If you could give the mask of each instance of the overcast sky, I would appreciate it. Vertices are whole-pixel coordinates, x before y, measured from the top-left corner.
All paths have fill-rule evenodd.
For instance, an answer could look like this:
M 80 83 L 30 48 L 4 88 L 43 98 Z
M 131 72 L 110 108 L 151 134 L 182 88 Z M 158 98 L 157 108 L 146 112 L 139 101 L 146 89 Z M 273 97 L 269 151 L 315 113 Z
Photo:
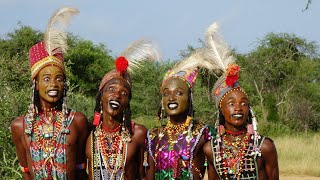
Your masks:
M 267 0 L 263 1 L 255 0 L 165 0 L 158 1 L 146 0 L 116 0 L 112 1 L 102 0 L 101 1 L 89 0 L 0 0 L 0 35 L 3 39 L 5 34 L 19 28 L 18 23 L 20 21 L 24 25 L 30 26 L 37 30 L 44 31 L 47 23 L 52 13 L 62 6 L 72 6 L 80 9 L 80 14 L 73 19 L 68 31 L 85 39 L 90 40 L 97 44 L 100 43 L 105 44 L 112 52 L 112 56 L 117 56 L 132 42 L 142 37 L 151 39 L 158 43 L 162 50 L 163 58 L 173 60 L 179 58 L 179 51 L 186 49 L 188 44 L 196 47 L 200 46 L 198 39 L 203 37 L 205 30 L 212 22 L 217 21 L 221 23 L 221 33 L 230 46 L 241 53 L 248 53 L 256 47 L 258 40 L 263 38 L 267 33 L 274 32 L 281 32 L 292 33 L 313 42 L 320 43 L 320 1 L 313 0 L 311 6 L 307 11 L 303 11 L 308 0 Z

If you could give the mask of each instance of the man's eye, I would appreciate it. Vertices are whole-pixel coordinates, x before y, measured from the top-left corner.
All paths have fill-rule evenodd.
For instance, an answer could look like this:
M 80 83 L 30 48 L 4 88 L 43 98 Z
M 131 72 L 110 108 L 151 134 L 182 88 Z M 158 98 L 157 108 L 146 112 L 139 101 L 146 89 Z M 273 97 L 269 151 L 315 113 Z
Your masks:
M 63 78 L 59 77 L 57 79 L 58 82 L 62 82 L 63 80 Z
M 50 79 L 47 77 L 46 76 L 43 80 L 46 82 L 48 82 Z
M 110 91 L 114 91 L 114 88 L 113 87 L 109 87 L 108 90 Z
M 176 94 L 180 96 L 184 93 L 181 92 L 177 92 Z
M 244 102 L 241 103 L 242 106 L 246 106 L 248 104 Z
M 122 90 L 121 95 L 126 96 L 127 94 L 128 93 L 123 91 Z
M 228 104 L 231 106 L 235 105 L 231 102 Z
M 170 93 L 164 92 L 163 95 L 165 97 L 167 97 L 169 94 Z

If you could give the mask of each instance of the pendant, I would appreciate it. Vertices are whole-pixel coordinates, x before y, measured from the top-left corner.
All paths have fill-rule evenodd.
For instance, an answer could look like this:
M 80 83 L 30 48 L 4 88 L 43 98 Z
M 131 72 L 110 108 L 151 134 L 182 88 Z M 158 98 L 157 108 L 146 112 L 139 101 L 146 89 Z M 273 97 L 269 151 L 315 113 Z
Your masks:
M 53 137 L 54 129 L 53 124 L 44 124 L 42 125 L 43 137 L 46 138 L 51 138 Z

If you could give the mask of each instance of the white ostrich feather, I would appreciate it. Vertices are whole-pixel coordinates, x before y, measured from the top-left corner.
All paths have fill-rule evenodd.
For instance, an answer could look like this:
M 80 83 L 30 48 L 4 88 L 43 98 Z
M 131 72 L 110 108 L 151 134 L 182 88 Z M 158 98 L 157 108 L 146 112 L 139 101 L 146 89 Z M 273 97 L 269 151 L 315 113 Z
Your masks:
M 133 70 L 137 68 L 140 68 L 140 64 L 144 61 L 147 60 L 151 62 L 157 61 L 161 63 L 162 59 L 159 47 L 153 42 L 151 40 L 143 39 L 139 39 L 130 44 L 121 54 L 121 56 L 124 56 L 128 61 L 129 62 L 128 71 L 132 73 L 134 72 Z
M 69 24 L 71 18 L 75 15 L 79 13 L 78 9 L 70 7 L 63 7 L 56 11 L 51 17 L 47 26 L 47 28 L 44 35 L 44 41 L 46 48 L 46 49 L 49 54 L 49 55 L 53 55 L 57 53 L 65 53 L 67 49 L 67 34 L 64 30 Z
M 220 70 L 224 72 L 226 71 L 228 64 L 233 63 L 235 62 L 235 58 L 233 57 L 231 52 L 227 44 L 220 35 L 219 32 L 219 25 L 216 21 L 214 23 L 210 25 L 206 32 L 205 37 L 205 42 L 207 47 L 211 52 L 211 54 L 215 70 Z
M 173 72 L 177 72 L 186 70 L 191 69 L 191 70 L 197 68 L 204 68 L 210 71 L 213 70 L 214 66 L 212 59 L 211 59 L 212 57 L 210 53 L 208 53 L 207 49 L 203 48 L 195 50 L 189 57 L 188 57 L 183 60 L 179 63 L 175 65 L 172 69 Z

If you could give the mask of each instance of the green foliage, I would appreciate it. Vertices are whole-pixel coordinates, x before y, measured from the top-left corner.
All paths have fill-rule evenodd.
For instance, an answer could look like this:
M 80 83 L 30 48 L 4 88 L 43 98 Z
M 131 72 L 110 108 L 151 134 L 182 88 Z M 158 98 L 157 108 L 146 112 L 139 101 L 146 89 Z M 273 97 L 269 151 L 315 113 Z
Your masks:
M 238 63 L 241 67 L 240 84 L 247 91 L 251 103 L 258 118 L 260 134 L 275 136 L 299 132 L 319 131 L 320 127 L 320 60 L 315 43 L 307 41 L 294 35 L 283 33 L 278 34 L 270 33 L 263 38 L 255 50 L 247 54 L 235 54 Z M 21 175 L 18 170 L 17 161 L 8 128 L 10 123 L 15 117 L 25 114 L 30 103 L 31 88 L 28 55 L 28 51 L 31 46 L 41 40 L 43 35 L 27 26 L 19 26 L 21 28 L 7 34 L 6 39 L 0 39 L 0 125 L 0 176 L 6 179 L 20 179 Z M 68 106 L 84 113 L 91 121 L 95 104 L 95 97 L 99 83 L 106 72 L 114 68 L 113 59 L 110 55 L 110 51 L 102 44 L 95 45 L 91 41 L 82 39 L 69 34 L 69 51 L 65 56 L 68 91 Z M 149 128 L 159 125 L 157 117 L 161 99 L 160 88 L 165 72 L 172 66 L 174 62 L 166 62 L 162 64 L 152 64 L 147 62 L 131 76 L 133 84 L 131 106 L 133 119 Z M 216 77 L 201 69 L 193 93 L 195 117 L 208 124 L 213 125 L 217 116 L 217 110 L 212 100 L 211 93 L 212 87 L 216 81 Z M 186 50 L 181 52 L 182 58 L 186 57 L 196 49 L 189 45 Z
M 76 85 L 75 90 L 79 91 L 83 91 L 87 95 L 95 95 L 101 80 L 105 73 L 109 71 L 114 68 L 114 63 L 113 58 L 109 55 L 110 51 L 106 50 L 105 46 L 101 44 L 95 45 L 90 41 L 81 39 L 70 35 L 69 42 L 69 50 L 65 57 L 65 61 L 69 64 L 68 68 L 69 66 L 71 73 L 67 75 L 72 85 Z
M 133 118 L 144 115 L 149 116 L 157 116 L 158 109 L 160 108 L 161 95 L 160 90 L 161 83 L 166 71 L 169 69 L 170 65 L 169 63 L 160 65 L 161 64 L 152 64 L 149 62 L 145 62 L 142 66 L 143 68 L 138 69 L 132 76 L 132 94 L 131 107 Z

